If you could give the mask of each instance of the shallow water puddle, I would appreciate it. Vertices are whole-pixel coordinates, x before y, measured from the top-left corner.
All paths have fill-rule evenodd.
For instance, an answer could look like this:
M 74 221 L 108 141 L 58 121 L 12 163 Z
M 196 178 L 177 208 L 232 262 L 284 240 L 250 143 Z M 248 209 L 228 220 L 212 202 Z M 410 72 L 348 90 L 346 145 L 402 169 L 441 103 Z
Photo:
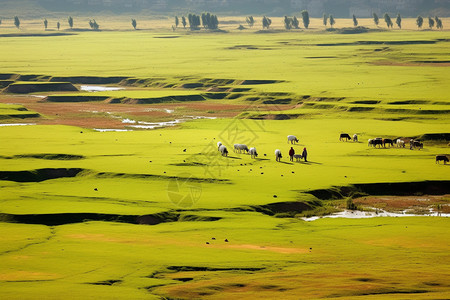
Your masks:
M 438 217 L 450 217 L 450 214 L 442 213 L 431 211 L 426 214 L 412 214 L 405 211 L 401 213 L 393 213 L 382 210 L 373 211 L 369 212 L 363 211 L 358 211 L 344 210 L 344 211 L 329 215 L 323 216 L 315 216 L 306 218 L 301 218 L 302 220 L 307 221 L 314 221 L 323 218 L 349 218 L 358 219 L 363 218 L 386 217 L 422 217 L 426 216 L 433 217 L 431 216 Z
M 94 92 L 111 91 L 124 90 L 124 88 L 114 87 L 97 86 L 91 85 L 81 85 L 80 88 L 81 91 Z
M 0 124 L 0 127 L 11 126 L 22 126 L 33 125 L 37 125 L 34 123 L 12 123 L 8 124 Z

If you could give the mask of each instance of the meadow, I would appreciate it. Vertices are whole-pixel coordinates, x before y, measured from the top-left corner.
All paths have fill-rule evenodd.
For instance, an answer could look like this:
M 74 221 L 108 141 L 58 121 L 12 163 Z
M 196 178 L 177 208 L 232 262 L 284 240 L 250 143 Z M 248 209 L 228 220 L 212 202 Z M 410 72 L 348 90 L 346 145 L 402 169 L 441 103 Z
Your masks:
M 38 29 L 40 20 L 26 20 L 19 35 L 12 27 L 0 28 L 0 88 L 0 229 L 0 298 L 5 299 L 65 298 L 148 299 L 275 299 L 361 298 L 378 299 L 446 299 L 450 296 L 449 243 L 449 165 L 434 163 L 436 154 L 448 154 L 450 63 L 448 31 L 413 30 L 413 20 L 405 20 L 407 30 L 382 31 L 374 27 L 368 33 L 352 34 L 324 31 L 316 18 L 312 30 L 284 31 L 277 27 L 263 33 L 259 29 L 235 30 L 239 21 L 227 20 L 226 32 L 170 31 L 170 20 L 149 21 L 150 30 L 120 30 L 127 24 L 97 19 L 104 30 L 99 32 L 62 30 L 63 35 L 55 36 Z M 375 137 L 421 139 L 424 149 L 367 147 L 367 139 Z M 399 214 L 414 213 L 415 217 L 332 218 L 323 217 L 344 210 L 351 216 L 355 207 L 370 214 L 381 210 Z M 258 158 L 253 159 L 247 154 L 233 152 L 233 143 L 245 143 L 258 149 Z M 299 153 L 308 149 L 308 161 L 290 162 L 287 153 L 291 146 Z M 28 84 L 38 89 L 28 93 L 8 93 L 8 86 Z M 179 120 L 169 126 L 148 130 L 131 126 Z M 339 141 L 340 133 L 358 134 L 359 142 Z M 82 90 L 85 85 L 120 88 L 98 92 Z M 229 157 L 222 157 L 216 148 L 219 140 L 229 148 Z M 61 91 L 54 83 L 70 83 L 80 91 Z M 286 135 L 294 134 L 301 140 L 295 145 L 287 144 Z M 278 148 L 283 152 L 282 162 L 276 162 L 273 151 Z M 426 216 L 431 211 L 443 216 Z

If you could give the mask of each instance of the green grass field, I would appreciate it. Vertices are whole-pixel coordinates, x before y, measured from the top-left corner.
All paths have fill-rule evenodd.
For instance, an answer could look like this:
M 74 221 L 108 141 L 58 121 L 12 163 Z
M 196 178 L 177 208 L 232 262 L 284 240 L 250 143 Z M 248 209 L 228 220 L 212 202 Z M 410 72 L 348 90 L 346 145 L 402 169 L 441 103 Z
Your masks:
M 403 183 L 412 197 L 440 194 L 444 213 L 448 207 L 449 166 L 435 163 L 436 154 L 448 154 L 450 63 L 448 31 L 420 31 L 404 30 L 347 35 L 317 31 L 258 33 L 254 31 L 190 34 L 161 30 L 82 32 L 64 36 L 2 36 L 0 46 L 1 84 L 0 123 L 37 123 L 57 117 L 46 114 L 44 108 L 70 105 L 71 98 L 83 99 L 79 106 L 100 105 L 106 118 L 133 118 L 132 109 L 145 111 L 176 107 L 174 118 L 192 115 L 188 109 L 193 100 L 209 105 L 230 105 L 237 108 L 236 117 L 192 120 L 162 129 L 113 132 L 100 132 L 90 128 L 60 125 L 0 126 L 0 229 L 0 298 L 5 299 L 100 299 L 223 299 L 227 298 L 298 299 L 338 298 L 369 299 L 447 299 L 450 294 L 449 217 L 384 217 L 364 219 L 324 218 L 308 223 L 300 217 L 333 213 L 344 208 L 348 199 L 370 195 L 387 196 L 404 195 L 394 189 Z M 93 93 L 44 90 L 32 95 L 49 96 L 48 101 L 5 91 L 10 82 L 72 82 L 78 89 L 88 77 L 106 78 L 115 76 L 125 78 L 105 85 L 126 89 Z M 421 138 L 424 149 L 368 147 L 366 140 L 380 136 L 388 138 Z M 288 134 L 299 136 L 299 144 L 293 146 L 298 154 L 306 146 L 309 162 L 289 162 Z M 257 147 L 258 159 L 232 151 L 234 142 Z M 338 137 L 342 132 L 359 135 L 359 142 L 341 142 Z M 230 150 L 229 157 L 222 157 L 216 148 L 219 140 Z M 151 102 L 107 102 L 103 99 L 146 99 Z M 134 119 L 159 121 L 159 117 L 140 114 Z M 282 163 L 275 162 L 274 149 L 283 151 Z M 369 184 L 381 184 L 377 192 L 368 193 Z M 112 116 L 104 113 L 116 107 L 123 109 Z M 417 187 L 428 182 L 426 191 Z M 430 182 L 440 182 L 440 190 Z M 331 197 L 318 197 L 320 191 Z

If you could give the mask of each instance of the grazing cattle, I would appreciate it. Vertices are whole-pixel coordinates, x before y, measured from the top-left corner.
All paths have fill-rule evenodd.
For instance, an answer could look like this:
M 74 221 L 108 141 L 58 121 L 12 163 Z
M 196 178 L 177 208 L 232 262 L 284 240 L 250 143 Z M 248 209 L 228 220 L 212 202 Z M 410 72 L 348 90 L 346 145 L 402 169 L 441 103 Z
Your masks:
M 219 148 L 219 152 L 220 152 L 222 156 L 226 156 L 228 155 L 228 151 L 226 147 L 227 146 L 221 145 Z
M 445 165 L 448 161 L 449 163 L 449 157 L 446 155 L 436 155 L 436 163 L 440 164 L 438 163 L 441 161 L 445 162 L 444 163 Z
M 292 144 L 298 143 L 300 141 L 295 137 L 297 136 L 292 135 L 288 135 L 287 138 L 288 143 L 290 142 Z
M 255 147 L 253 147 L 249 149 L 249 153 L 251 156 L 251 158 L 255 158 L 259 155 L 258 154 Z
M 237 152 L 242 153 L 240 152 L 244 151 L 248 152 L 249 150 L 247 146 L 248 145 L 242 144 L 234 144 L 234 151 Z
M 341 133 L 340 136 L 339 140 L 341 141 L 345 139 L 346 141 L 351 140 L 351 138 L 349 134 L 345 133 Z
M 222 144 L 220 141 L 218 142 L 217 143 L 217 147 L 219 148 Z
M 396 142 L 396 146 L 400 148 L 405 148 L 405 141 L 401 139 L 397 139 Z
M 394 144 L 392 139 L 383 139 L 383 147 L 386 147 L 386 144 L 388 144 L 392 147 L 393 147 L 393 143 Z
M 298 154 L 294 154 L 293 156 L 296 160 L 297 162 L 301 161 L 302 157 L 302 155 Z
M 353 137 L 353 142 L 358 142 L 358 138 L 357 134 L 354 134 Z
M 373 148 L 374 144 L 374 139 L 368 139 L 368 144 L 369 148 L 371 145 Z
M 278 149 L 276 149 L 275 152 L 276 161 L 280 162 L 279 161 L 281 160 L 282 156 L 281 151 Z

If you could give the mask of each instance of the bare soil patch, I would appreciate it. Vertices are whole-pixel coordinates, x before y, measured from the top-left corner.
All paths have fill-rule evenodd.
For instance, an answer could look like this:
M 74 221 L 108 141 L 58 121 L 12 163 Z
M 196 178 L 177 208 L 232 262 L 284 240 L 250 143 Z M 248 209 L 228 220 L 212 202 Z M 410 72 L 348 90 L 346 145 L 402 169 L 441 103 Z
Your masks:
M 370 196 L 354 199 L 353 202 L 358 206 L 376 208 L 382 209 L 391 212 L 395 212 L 409 210 L 420 213 L 431 209 L 443 213 L 450 213 L 450 195 L 422 195 L 420 196 Z
M 121 129 L 125 128 L 127 124 L 122 123 L 122 118 L 131 118 L 135 117 L 141 120 L 158 122 L 172 120 L 186 116 L 203 116 L 221 118 L 231 118 L 239 115 L 242 111 L 247 109 L 264 110 L 271 109 L 278 110 L 287 109 L 283 106 L 261 105 L 260 107 L 256 105 L 249 108 L 249 105 L 202 102 L 191 102 L 160 104 L 111 104 L 103 102 L 87 102 L 79 103 L 75 102 L 63 103 L 42 102 L 41 98 L 34 96 L 0 95 L 0 103 L 11 103 L 24 105 L 29 110 L 36 111 L 44 117 L 31 120 L 38 125 L 65 125 L 76 126 L 86 128 L 102 128 Z

